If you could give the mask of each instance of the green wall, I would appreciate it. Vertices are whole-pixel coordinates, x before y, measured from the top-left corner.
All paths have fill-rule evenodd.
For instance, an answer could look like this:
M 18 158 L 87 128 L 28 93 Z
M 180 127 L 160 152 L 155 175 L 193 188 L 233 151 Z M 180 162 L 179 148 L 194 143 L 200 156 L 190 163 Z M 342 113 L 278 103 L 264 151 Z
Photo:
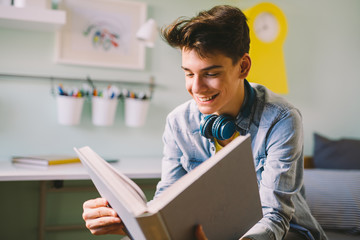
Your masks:
M 33 79 L 0 79 L 0 161 L 9 161 L 10 156 L 17 154 L 66 153 L 71 154 L 73 146 L 91 145 L 102 155 L 111 158 L 120 158 L 126 156 L 161 156 L 162 148 L 161 138 L 167 113 L 176 106 L 189 98 L 184 86 L 184 78 L 180 65 L 181 61 L 179 52 L 169 47 L 159 38 L 154 49 L 147 49 L 146 69 L 142 71 L 63 65 L 53 63 L 55 34 L 51 33 L 0 28 L 0 73 L 10 73 L 81 77 L 89 75 L 93 78 L 135 80 L 147 81 L 150 76 L 154 76 L 157 84 L 151 105 L 146 126 L 136 129 L 125 127 L 122 114 L 123 106 L 119 106 L 115 125 L 111 127 L 94 127 L 91 122 L 90 104 L 86 101 L 81 124 L 73 127 L 61 126 L 57 124 L 55 99 L 50 93 L 51 86 L 49 81 Z M 284 95 L 302 111 L 304 122 L 305 144 L 305 154 L 312 155 L 313 145 L 312 134 L 316 131 L 332 138 L 349 137 L 360 138 L 360 129 L 358 125 L 360 96 L 357 91 L 360 87 L 359 59 L 360 47 L 360 0 L 322 0 L 314 1 L 278 0 L 273 2 L 283 10 L 287 18 L 289 30 L 284 48 L 289 89 L 289 94 Z M 4 213 L 0 226 L 0 239 L 36 239 L 38 182 L 17 182 L 13 183 L 1 182 L 0 212 Z M 192 16 L 200 10 L 219 4 L 231 4 L 245 9 L 262 1 L 245 0 L 211 1 L 199 0 L 195 1 L 185 0 L 180 1 L 146 0 L 148 4 L 148 17 L 153 17 L 161 27 L 179 16 Z M 86 192 L 53 199 L 56 206 L 49 209 L 49 221 L 55 221 L 59 218 L 57 206 L 81 214 L 81 203 L 90 196 Z M 72 231 L 65 234 L 53 234 L 47 239 L 102 239 L 83 232 Z M 81 218 L 75 214 L 64 218 L 71 222 L 81 223 Z
M 162 148 L 161 138 L 167 113 L 176 106 L 189 98 L 184 86 L 184 77 L 180 67 L 181 61 L 179 52 L 169 47 L 159 38 L 154 49 L 147 49 L 146 69 L 142 71 L 54 64 L 55 33 L 51 33 L 0 28 L 0 73 L 12 73 L 80 77 L 90 76 L 99 79 L 118 79 L 147 81 L 152 75 L 159 86 L 155 90 L 146 125 L 141 128 L 129 128 L 124 125 L 123 106 L 119 104 L 115 125 L 111 127 L 94 127 L 91 122 L 90 102 L 85 102 L 81 125 L 71 127 L 58 125 L 57 122 L 55 98 L 50 94 L 50 80 L 0 78 L 0 161 L 8 161 L 11 155 L 18 154 L 51 153 L 72 153 L 73 146 L 91 145 L 101 154 L 110 157 L 135 156 L 161 156 Z M 285 96 L 303 112 L 305 133 L 305 153 L 312 154 L 312 135 L 315 130 L 331 137 L 360 137 L 360 129 L 356 124 L 360 114 L 360 110 L 356 105 L 360 98 L 357 92 L 360 85 L 359 77 L 360 27 L 360 2 L 355 0 L 308 1 L 271 1 L 283 9 L 287 17 L 289 30 L 284 48 L 289 88 L 289 93 Z M 148 0 L 148 16 L 155 18 L 160 27 L 166 25 L 179 16 L 191 16 L 202 9 L 207 9 L 214 5 L 223 3 L 236 5 L 245 9 L 261 1 L 242 0 L 214 1 L 182 1 Z

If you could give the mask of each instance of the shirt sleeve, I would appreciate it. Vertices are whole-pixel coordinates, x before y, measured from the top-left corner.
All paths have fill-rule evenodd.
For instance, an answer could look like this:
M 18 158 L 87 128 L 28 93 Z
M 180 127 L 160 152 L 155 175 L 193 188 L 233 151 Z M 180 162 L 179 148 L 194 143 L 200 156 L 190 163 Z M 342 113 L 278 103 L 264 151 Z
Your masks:
M 186 170 L 182 167 L 181 158 L 183 154 L 176 142 L 175 136 L 177 136 L 176 132 L 177 130 L 170 124 L 169 117 L 167 118 L 163 137 L 163 142 L 164 146 L 163 151 L 162 166 L 161 179 L 157 186 L 157 189 L 155 194 L 155 198 L 182 176 L 186 174 Z
M 269 127 L 267 137 L 265 140 L 265 154 L 261 168 L 261 172 L 259 184 L 259 190 L 263 213 L 263 218 L 243 236 L 255 240 L 269 239 L 283 239 L 289 228 L 289 223 L 293 215 L 295 210 L 292 197 L 300 191 L 302 186 L 303 170 L 303 133 L 301 116 L 299 111 L 292 109 L 280 115 Z

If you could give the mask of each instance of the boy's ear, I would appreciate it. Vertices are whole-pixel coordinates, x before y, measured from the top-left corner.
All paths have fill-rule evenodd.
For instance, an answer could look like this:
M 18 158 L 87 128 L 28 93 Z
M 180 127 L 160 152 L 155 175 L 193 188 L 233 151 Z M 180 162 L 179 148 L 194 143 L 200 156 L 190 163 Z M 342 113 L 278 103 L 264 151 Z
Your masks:
M 239 60 L 240 68 L 240 76 L 238 76 L 242 79 L 244 79 L 248 76 L 251 66 L 251 59 L 248 53 L 245 53 L 241 59 Z

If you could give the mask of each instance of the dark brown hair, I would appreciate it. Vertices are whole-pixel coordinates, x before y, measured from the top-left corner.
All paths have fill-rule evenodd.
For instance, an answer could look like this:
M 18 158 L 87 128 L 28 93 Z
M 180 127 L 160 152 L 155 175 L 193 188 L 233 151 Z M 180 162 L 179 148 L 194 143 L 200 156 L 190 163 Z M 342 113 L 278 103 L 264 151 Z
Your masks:
M 202 11 L 195 17 L 189 19 L 182 17 L 177 19 L 170 25 L 162 29 L 162 36 L 164 40 L 168 42 L 170 46 L 177 48 L 188 50 L 195 50 L 202 58 L 217 53 L 221 53 L 232 59 L 234 65 L 244 54 L 249 52 L 249 47 L 250 41 L 249 34 L 249 30 L 246 17 L 241 10 L 235 7 L 227 5 L 222 5 L 220 6 L 216 6 L 208 11 Z

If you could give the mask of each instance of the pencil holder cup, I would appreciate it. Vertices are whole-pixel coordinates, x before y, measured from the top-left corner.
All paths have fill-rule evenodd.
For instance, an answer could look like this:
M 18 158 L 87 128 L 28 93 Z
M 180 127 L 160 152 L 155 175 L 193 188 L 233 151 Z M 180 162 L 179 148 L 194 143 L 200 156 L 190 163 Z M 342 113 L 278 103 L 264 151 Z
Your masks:
M 57 105 L 58 123 L 62 125 L 76 125 L 80 123 L 84 100 L 84 98 L 80 97 L 76 97 L 60 95 L 56 97 L 57 101 Z
M 149 99 L 143 100 L 145 99 L 127 98 L 125 100 L 125 125 L 129 127 L 140 127 L 144 125 L 145 124 L 150 101 Z
M 92 121 L 94 125 L 99 126 L 109 126 L 113 125 L 116 113 L 116 112 L 118 101 L 116 98 L 112 99 L 95 96 L 93 97 L 92 98 Z

